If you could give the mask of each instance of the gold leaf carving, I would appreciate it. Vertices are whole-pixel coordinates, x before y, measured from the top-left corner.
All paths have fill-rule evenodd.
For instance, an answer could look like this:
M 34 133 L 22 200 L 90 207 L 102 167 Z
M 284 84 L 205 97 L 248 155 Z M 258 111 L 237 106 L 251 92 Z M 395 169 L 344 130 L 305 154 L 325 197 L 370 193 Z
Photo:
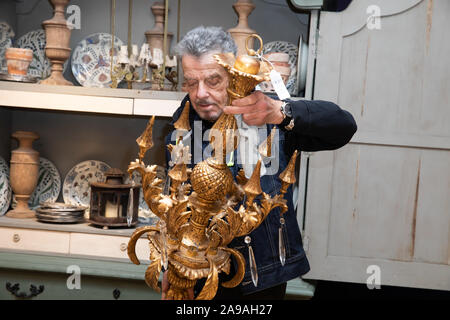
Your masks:
M 155 261 L 153 261 L 147 269 L 145 273 L 145 281 L 149 287 L 153 288 L 155 291 L 160 292 L 160 287 L 159 289 L 158 283 L 159 275 L 161 271 L 161 261 L 162 260 L 158 259 Z
M 240 284 L 244 277 L 245 273 L 245 260 L 242 254 L 238 251 L 230 248 L 224 247 L 223 250 L 228 252 L 232 254 L 236 259 L 238 265 L 236 273 L 234 277 L 230 280 L 226 282 L 222 283 L 222 286 L 226 288 L 231 288 L 235 287 Z
M 216 293 L 218 286 L 218 272 L 217 268 L 212 259 L 208 257 L 208 260 L 210 264 L 210 271 L 207 278 L 206 282 L 202 290 L 198 296 L 197 296 L 196 300 L 211 300 L 216 294 Z

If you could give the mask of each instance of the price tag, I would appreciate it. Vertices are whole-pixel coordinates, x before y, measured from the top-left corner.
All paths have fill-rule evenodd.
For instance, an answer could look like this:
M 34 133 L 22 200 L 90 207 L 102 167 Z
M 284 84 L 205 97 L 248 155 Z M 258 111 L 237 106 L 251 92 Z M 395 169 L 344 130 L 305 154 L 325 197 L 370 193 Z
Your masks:
M 273 69 L 270 73 L 270 77 L 272 85 L 280 100 L 284 100 L 291 97 L 286 87 L 280 74 L 280 73 Z

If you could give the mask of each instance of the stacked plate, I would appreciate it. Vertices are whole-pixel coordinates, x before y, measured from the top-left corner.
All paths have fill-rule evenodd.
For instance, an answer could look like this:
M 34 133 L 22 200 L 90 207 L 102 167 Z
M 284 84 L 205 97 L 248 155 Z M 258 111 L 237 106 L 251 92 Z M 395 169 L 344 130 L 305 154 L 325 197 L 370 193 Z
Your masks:
M 64 203 L 50 202 L 41 203 L 40 207 L 36 209 L 36 216 L 37 220 L 42 222 L 61 223 L 74 223 L 83 222 L 84 218 L 84 214 L 87 207 L 83 206 L 78 206 Z

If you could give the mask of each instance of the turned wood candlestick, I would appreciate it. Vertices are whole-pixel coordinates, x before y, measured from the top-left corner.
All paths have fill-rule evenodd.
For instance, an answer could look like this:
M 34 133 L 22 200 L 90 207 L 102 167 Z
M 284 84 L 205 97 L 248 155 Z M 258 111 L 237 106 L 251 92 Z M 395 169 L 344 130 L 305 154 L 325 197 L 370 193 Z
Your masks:
M 35 212 L 29 209 L 28 202 L 30 197 L 37 185 L 39 168 L 39 153 L 31 148 L 33 141 L 39 138 L 39 135 L 33 132 L 22 131 L 18 131 L 12 134 L 12 137 L 19 141 L 19 146 L 16 150 L 12 151 L 10 166 L 10 179 L 11 187 L 15 195 L 17 201 L 17 205 L 15 209 L 9 211 L 6 215 L 13 218 L 32 218 L 35 216 Z
M 51 63 L 52 64 L 50 77 L 40 82 L 41 84 L 58 85 L 74 85 L 63 77 L 63 66 L 65 62 L 70 56 L 71 49 L 70 48 L 70 43 L 71 29 L 67 26 L 67 22 L 64 15 L 66 7 L 70 0 L 49 0 L 54 9 L 54 16 L 52 19 L 44 21 L 43 24 L 46 34 L 46 43 L 45 52 Z
M 256 33 L 256 31 L 250 28 L 248 24 L 248 17 L 254 9 L 255 7 L 251 0 L 239 0 L 233 4 L 233 8 L 238 16 L 238 25 L 235 27 L 228 30 L 235 42 L 238 48 L 237 56 L 247 54 L 246 47 L 246 40 L 249 35 Z M 254 40 L 255 39 L 251 38 L 248 43 L 248 48 L 253 48 Z
M 164 50 L 164 26 L 165 4 L 162 2 L 156 2 L 151 6 L 151 10 L 155 18 L 155 24 L 153 28 L 145 33 L 146 38 L 153 55 L 153 49 L 157 48 L 161 50 L 161 53 L 165 51 L 166 55 L 168 54 L 171 41 L 173 34 L 171 33 L 167 33 L 167 39 L 166 50 Z

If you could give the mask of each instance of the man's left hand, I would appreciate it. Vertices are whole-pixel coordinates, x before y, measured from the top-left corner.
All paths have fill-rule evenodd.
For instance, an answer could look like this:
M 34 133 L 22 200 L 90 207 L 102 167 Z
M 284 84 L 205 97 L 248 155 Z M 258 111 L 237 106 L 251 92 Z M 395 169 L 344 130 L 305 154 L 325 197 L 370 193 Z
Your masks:
M 281 110 L 282 101 L 272 99 L 264 94 L 260 91 L 256 91 L 245 98 L 234 100 L 231 106 L 225 106 L 223 111 L 228 114 L 242 114 L 243 121 L 248 125 L 255 126 L 260 126 L 266 124 L 279 124 L 283 121 L 284 117 Z

